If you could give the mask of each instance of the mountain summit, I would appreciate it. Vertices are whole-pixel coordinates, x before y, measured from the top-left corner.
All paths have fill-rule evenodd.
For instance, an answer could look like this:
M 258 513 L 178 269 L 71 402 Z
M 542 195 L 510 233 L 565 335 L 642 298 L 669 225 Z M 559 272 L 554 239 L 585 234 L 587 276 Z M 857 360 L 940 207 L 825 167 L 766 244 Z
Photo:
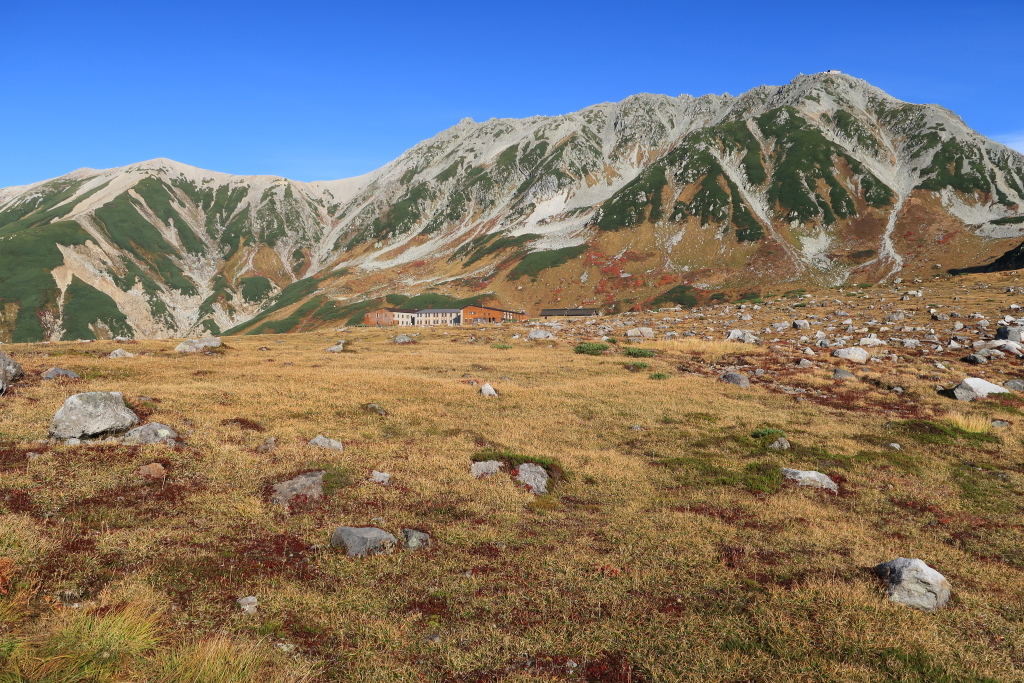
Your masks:
M 368 175 L 343 180 L 303 183 L 272 176 L 233 177 L 161 158 L 110 170 L 81 169 L 53 180 L 0 191 L 0 341 L 89 338 L 125 333 L 141 337 L 184 336 L 209 331 L 278 331 L 359 317 L 369 305 L 419 295 L 500 299 L 509 309 L 590 305 L 623 309 L 656 303 L 691 303 L 716 292 L 780 290 L 787 283 L 874 282 L 984 264 L 1018 245 L 1024 232 L 1024 156 L 969 129 L 955 114 L 938 106 L 903 103 L 857 78 L 833 72 L 798 77 L 786 86 L 761 86 L 737 97 L 637 95 L 563 116 L 461 121 Z

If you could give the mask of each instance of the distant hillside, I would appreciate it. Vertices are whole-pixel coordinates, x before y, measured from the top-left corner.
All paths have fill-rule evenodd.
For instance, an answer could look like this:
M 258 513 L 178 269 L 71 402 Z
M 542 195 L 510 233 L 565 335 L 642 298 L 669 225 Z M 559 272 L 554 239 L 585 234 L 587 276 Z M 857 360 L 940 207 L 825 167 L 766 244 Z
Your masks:
M 463 122 L 414 147 L 376 172 L 347 180 L 301 183 L 271 176 L 235 177 L 160 159 L 103 171 L 83 169 L 50 181 L 0 190 L 0 340 L 72 339 L 127 334 L 143 337 L 184 336 L 204 332 L 301 329 L 353 318 L 388 295 L 432 294 L 458 299 L 483 296 L 510 308 L 593 305 L 622 309 L 658 303 L 691 303 L 719 293 L 731 297 L 816 283 L 869 282 L 982 265 L 1017 246 L 1024 234 L 1024 156 L 969 129 L 956 115 L 938 106 L 902 103 L 861 80 L 838 73 L 798 77 L 785 87 L 761 86 L 738 97 L 637 95 L 563 116 Z

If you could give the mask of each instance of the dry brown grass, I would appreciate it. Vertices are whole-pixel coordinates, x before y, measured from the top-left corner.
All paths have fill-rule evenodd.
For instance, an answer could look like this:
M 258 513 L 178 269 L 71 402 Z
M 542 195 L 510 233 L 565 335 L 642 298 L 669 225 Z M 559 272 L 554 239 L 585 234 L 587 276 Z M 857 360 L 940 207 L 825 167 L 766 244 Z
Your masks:
M 991 418 L 984 415 L 976 414 L 966 414 L 957 412 L 953 412 L 946 415 L 944 419 L 952 425 L 966 432 L 977 434 L 985 434 L 991 431 Z
M 865 383 L 854 404 L 804 401 L 756 387 L 745 390 L 676 370 L 688 358 L 770 357 L 769 349 L 725 342 L 645 342 L 663 352 L 641 373 L 627 372 L 620 357 L 575 355 L 570 344 L 510 343 L 511 329 L 424 331 L 416 345 L 390 345 L 386 331 L 350 329 L 353 353 L 325 354 L 336 333 L 230 338 L 224 354 L 178 356 L 173 342 L 139 341 L 134 359 L 114 360 L 79 353 L 112 351 L 111 343 L 9 346 L 30 376 L 0 402 L 0 429 L 12 456 L 0 464 L 0 554 L 17 564 L 11 588 L 39 586 L 35 599 L 13 590 L 0 598 L 0 612 L 19 594 L 26 617 L 0 634 L 8 672 L 70 628 L 95 640 L 120 615 L 153 616 L 154 639 L 140 635 L 114 670 L 121 680 L 731 681 L 1020 680 L 1024 672 L 1024 563 L 1017 426 L 1001 432 L 997 441 L 966 428 L 984 407 L 965 407 L 962 422 L 904 422 L 898 395 Z M 120 390 L 139 409 L 183 432 L 183 448 L 35 445 L 65 396 L 89 390 Z M 920 557 L 950 578 L 956 595 L 951 607 L 931 615 L 889 604 L 868 567 L 899 556 Z M 471 457 L 486 446 L 558 461 L 569 475 L 540 501 L 504 476 L 478 481 L 468 475 Z M 326 545 L 335 526 L 372 524 L 397 534 L 406 527 L 428 530 L 437 541 L 430 551 L 351 561 Z M 266 503 L 265 487 L 297 471 L 327 468 L 339 483 L 323 503 L 289 514 Z M 842 483 L 840 496 L 780 486 L 765 464 L 826 471 Z M 782 429 L 795 446 L 786 453 L 769 452 L 757 428 Z M 166 482 L 144 485 L 133 472 L 152 460 L 168 467 Z M 40 382 L 37 374 L 55 364 L 77 371 L 85 380 Z M 319 433 L 346 442 L 344 453 L 311 449 L 305 442 Z M 249 594 L 261 600 L 257 615 L 242 615 L 234 601 Z M 501 396 L 484 400 L 469 379 L 491 382 Z M 372 468 L 392 473 L 391 487 L 365 481 Z M 940 399 L 921 399 L 920 414 L 941 414 Z M 847 391 L 816 375 L 807 386 L 825 391 Z M 74 591 L 82 607 L 59 607 L 61 591 Z M 280 444 L 273 454 L 255 450 L 270 435 Z M 32 447 L 47 451 L 35 461 L 22 457 Z M 367 402 L 382 405 L 388 416 L 365 411 Z M 674 375 L 659 383 L 646 378 L 653 371 Z M 935 423 L 960 427 L 946 434 Z

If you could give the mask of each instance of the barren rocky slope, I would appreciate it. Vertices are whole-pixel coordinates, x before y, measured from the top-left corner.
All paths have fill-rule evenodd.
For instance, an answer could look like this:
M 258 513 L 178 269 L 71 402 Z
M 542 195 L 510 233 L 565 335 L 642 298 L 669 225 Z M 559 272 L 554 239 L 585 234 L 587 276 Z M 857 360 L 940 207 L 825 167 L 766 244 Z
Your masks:
M 0 341 L 116 336 L 162 337 L 233 330 L 285 331 L 358 317 L 366 307 L 410 295 L 492 296 L 508 307 L 596 305 L 623 310 L 654 302 L 684 303 L 781 287 L 779 283 L 869 282 L 984 264 L 1018 245 L 1024 230 L 1024 156 L 969 129 L 956 115 L 938 106 L 906 104 L 855 78 L 838 73 L 799 76 L 785 87 L 761 86 L 738 97 L 638 95 L 563 116 L 461 122 L 370 174 L 346 180 L 305 183 L 270 176 L 244 177 L 216 173 L 161 159 L 104 171 L 83 169 L 57 179 L 0 192 Z

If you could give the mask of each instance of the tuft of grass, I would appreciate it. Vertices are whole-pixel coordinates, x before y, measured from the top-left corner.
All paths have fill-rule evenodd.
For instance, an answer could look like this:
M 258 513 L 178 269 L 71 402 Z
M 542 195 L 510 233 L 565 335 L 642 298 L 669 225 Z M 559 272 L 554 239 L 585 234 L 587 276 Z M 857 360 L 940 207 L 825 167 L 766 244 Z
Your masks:
M 160 645 L 162 613 L 153 605 L 142 602 L 131 602 L 102 610 L 78 609 L 63 609 L 53 615 L 34 636 L 8 646 L 10 653 L 0 673 L 0 681 L 89 682 L 103 683 L 123 680 L 119 672 L 142 665 L 145 657 Z
M 786 433 L 782 430 L 770 427 L 762 427 L 751 432 L 750 436 L 756 439 L 785 437 Z
M 255 644 L 248 643 L 244 644 L 238 643 L 226 636 L 219 635 L 189 643 L 164 654 L 155 665 L 153 676 L 150 680 L 159 683 L 244 683 L 259 679 L 265 664 Z
M 985 416 L 977 415 L 969 415 L 961 413 L 950 413 L 945 416 L 944 420 L 960 431 L 972 434 L 988 434 L 991 429 L 991 420 Z
M 506 343 L 497 343 L 492 345 L 492 348 L 500 350 L 509 350 L 514 348 L 512 344 Z
M 950 445 L 959 440 L 970 441 L 980 443 L 1000 443 L 999 438 L 986 433 L 980 433 L 969 431 L 949 422 L 942 422 L 923 419 L 912 419 L 903 421 L 892 423 L 893 428 L 919 443 L 931 445 Z
M 657 356 L 657 352 L 651 349 L 635 347 L 627 347 L 629 346 L 621 348 L 624 356 L 636 358 L 651 358 Z
M 574 352 L 577 354 L 581 354 L 597 356 L 601 355 L 611 347 L 607 344 L 598 342 L 586 342 L 578 344 L 574 348 Z
M 649 375 L 649 379 L 656 380 L 663 380 L 668 379 L 672 376 L 670 374 L 661 372 L 656 372 Z

